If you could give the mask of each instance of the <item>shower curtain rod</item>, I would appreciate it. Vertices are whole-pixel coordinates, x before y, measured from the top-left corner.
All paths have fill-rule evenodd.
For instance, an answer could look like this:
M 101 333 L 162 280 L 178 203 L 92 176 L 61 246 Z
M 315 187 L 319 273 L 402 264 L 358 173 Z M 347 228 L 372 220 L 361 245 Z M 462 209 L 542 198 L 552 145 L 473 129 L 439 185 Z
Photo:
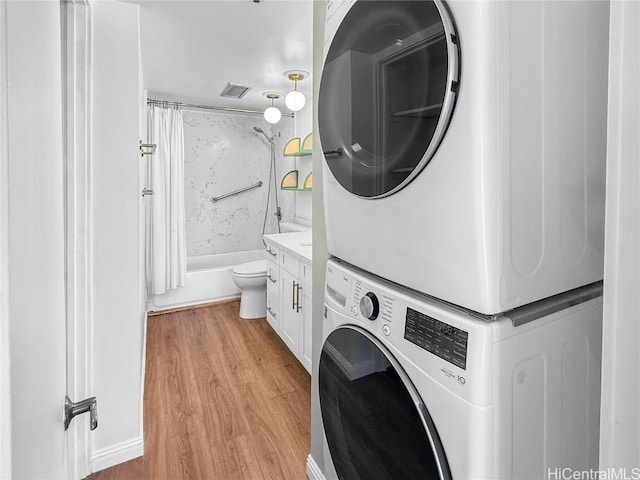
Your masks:
M 207 105 L 193 104 L 161 100 L 149 98 L 148 97 L 147 102 L 148 105 L 171 106 L 211 110 L 235 113 L 242 113 L 262 116 L 264 112 L 260 110 L 250 109 L 242 109 L 231 107 L 227 107 Z M 294 118 L 294 113 L 282 113 L 283 118 L 284 117 Z

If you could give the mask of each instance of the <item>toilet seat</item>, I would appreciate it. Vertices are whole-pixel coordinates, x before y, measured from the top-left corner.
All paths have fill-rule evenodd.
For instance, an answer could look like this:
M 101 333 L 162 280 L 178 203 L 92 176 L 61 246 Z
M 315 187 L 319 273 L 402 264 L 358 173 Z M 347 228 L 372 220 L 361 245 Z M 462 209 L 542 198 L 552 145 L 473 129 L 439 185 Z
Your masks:
M 238 265 L 233 268 L 233 274 L 239 277 L 254 277 L 265 276 L 267 272 L 267 260 L 258 260 L 245 263 Z

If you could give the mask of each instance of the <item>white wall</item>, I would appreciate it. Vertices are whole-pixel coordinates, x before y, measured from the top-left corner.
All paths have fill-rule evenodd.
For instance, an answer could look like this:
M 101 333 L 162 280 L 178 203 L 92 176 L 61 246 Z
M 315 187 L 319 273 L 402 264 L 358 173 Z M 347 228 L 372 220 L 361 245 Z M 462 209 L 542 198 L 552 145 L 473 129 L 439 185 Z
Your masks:
M 1 3 L 0 8 L 0 153 L 0 478 L 10 478 L 12 469 L 11 454 L 11 417 L 10 406 L 11 400 L 10 391 L 9 310 L 7 293 L 8 283 L 8 224 L 9 220 L 8 215 L 8 180 L 9 168 L 7 111 L 6 107 L 8 98 L 7 85 L 7 30 L 6 3 Z
M 139 242 L 139 310 L 141 318 L 140 327 L 139 348 L 142 354 L 139 360 L 141 375 L 139 386 L 140 394 L 140 417 L 141 433 L 144 443 L 144 389 L 146 373 L 146 347 L 147 325 L 147 291 L 146 268 L 146 211 L 147 201 L 139 202 L 138 216 L 139 222 L 138 228 Z M 142 44 L 140 22 L 141 24 L 140 12 L 138 8 L 138 114 L 138 135 L 143 144 L 146 139 L 147 129 L 146 91 L 144 87 L 144 82 L 142 60 Z M 147 185 L 147 162 L 141 159 L 138 172 L 139 178 L 138 191 L 142 191 Z
M 138 153 L 139 129 L 139 68 L 138 5 L 129 3 L 110 1 L 91 2 L 93 55 L 92 62 L 92 91 L 91 210 L 93 326 L 92 370 L 93 394 L 98 398 L 99 428 L 93 432 L 91 454 L 93 471 L 142 455 L 141 383 L 143 371 L 142 358 L 144 312 L 142 308 L 140 276 L 140 204 L 143 200 L 139 187 L 139 164 L 142 160 Z
M 608 148 L 605 253 L 603 349 L 601 418 L 600 469 L 627 467 L 629 476 L 632 468 L 640 466 L 640 343 L 640 155 L 640 3 L 633 1 L 617 2 L 611 2 L 610 59 L 608 133 Z
M 270 159 L 270 145 L 263 135 L 254 131 L 253 126 L 261 127 L 269 136 L 276 132 L 281 132 L 281 137 L 274 138 L 276 161 L 276 187 L 284 221 L 293 222 L 294 201 L 293 192 L 280 191 L 280 182 L 285 173 L 294 168 L 294 159 L 282 157 L 283 146 L 294 131 L 293 120 L 284 117 L 278 124 L 272 126 L 261 117 L 236 114 L 212 113 L 184 110 L 183 115 L 184 119 L 185 167 L 184 171 L 187 249 L 187 256 L 192 256 L 244 251 L 263 248 L 262 234 L 269 181 Z M 261 180 L 264 186 L 212 203 L 211 198 L 254 184 Z M 266 233 L 278 232 L 275 228 L 275 199 L 272 188 Z
M 295 114 L 295 137 L 300 137 L 302 141 L 313 129 L 313 99 L 307 99 L 307 103 L 303 109 Z M 295 219 L 301 223 L 311 224 L 313 215 L 312 199 L 313 193 L 305 190 L 304 192 L 295 192 Z M 299 183 L 302 183 L 313 169 L 313 156 L 307 156 L 305 157 L 295 157 L 295 167 L 299 172 Z

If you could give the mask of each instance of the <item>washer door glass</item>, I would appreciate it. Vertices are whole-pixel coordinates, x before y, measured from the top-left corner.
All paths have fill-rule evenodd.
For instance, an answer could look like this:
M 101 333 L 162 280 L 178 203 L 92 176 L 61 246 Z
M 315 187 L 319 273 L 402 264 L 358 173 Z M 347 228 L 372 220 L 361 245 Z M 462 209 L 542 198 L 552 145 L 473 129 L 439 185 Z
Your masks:
M 393 194 L 413 180 L 433 156 L 443 137 L 453 111 L 458 83 L 458 56 L 457 39 L 452 22 L 443 3 L 431 1 L 357 1 L 340 24 L 329 49 L 322 74 L 318 107 L 319 135 L 327 164 L 334 176 L 345 189 L 359 196 L 376 198 Z
M 442 446 L 431 417 L 411 382 L 397 362 L 380 342 L 367 332 L 356 327 L 340 327 L 330 334 L 323 347 L 319 368 L 319 391 L 321 411 L 327 442 L 338 477 L 343 480 L 398 479 L 450 479 L 450 473 Z

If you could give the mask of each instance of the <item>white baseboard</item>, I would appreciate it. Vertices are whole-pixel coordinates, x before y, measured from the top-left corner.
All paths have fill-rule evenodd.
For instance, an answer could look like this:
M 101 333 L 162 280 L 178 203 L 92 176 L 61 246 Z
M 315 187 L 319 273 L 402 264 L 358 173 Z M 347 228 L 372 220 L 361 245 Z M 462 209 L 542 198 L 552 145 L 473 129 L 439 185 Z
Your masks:
M 322 471 L 313 458 L 310 453 L 307 458 L 306 465 L 306 470 L 307 476 L 309 480 L 325 480 L 325 477 Z
M 144 446 L 143 437 L 138 438 L 116 444 L 107 448 L 94 452 L 91 457 L 91 472 L 93 473 L 142 456 L 144 452 Z

